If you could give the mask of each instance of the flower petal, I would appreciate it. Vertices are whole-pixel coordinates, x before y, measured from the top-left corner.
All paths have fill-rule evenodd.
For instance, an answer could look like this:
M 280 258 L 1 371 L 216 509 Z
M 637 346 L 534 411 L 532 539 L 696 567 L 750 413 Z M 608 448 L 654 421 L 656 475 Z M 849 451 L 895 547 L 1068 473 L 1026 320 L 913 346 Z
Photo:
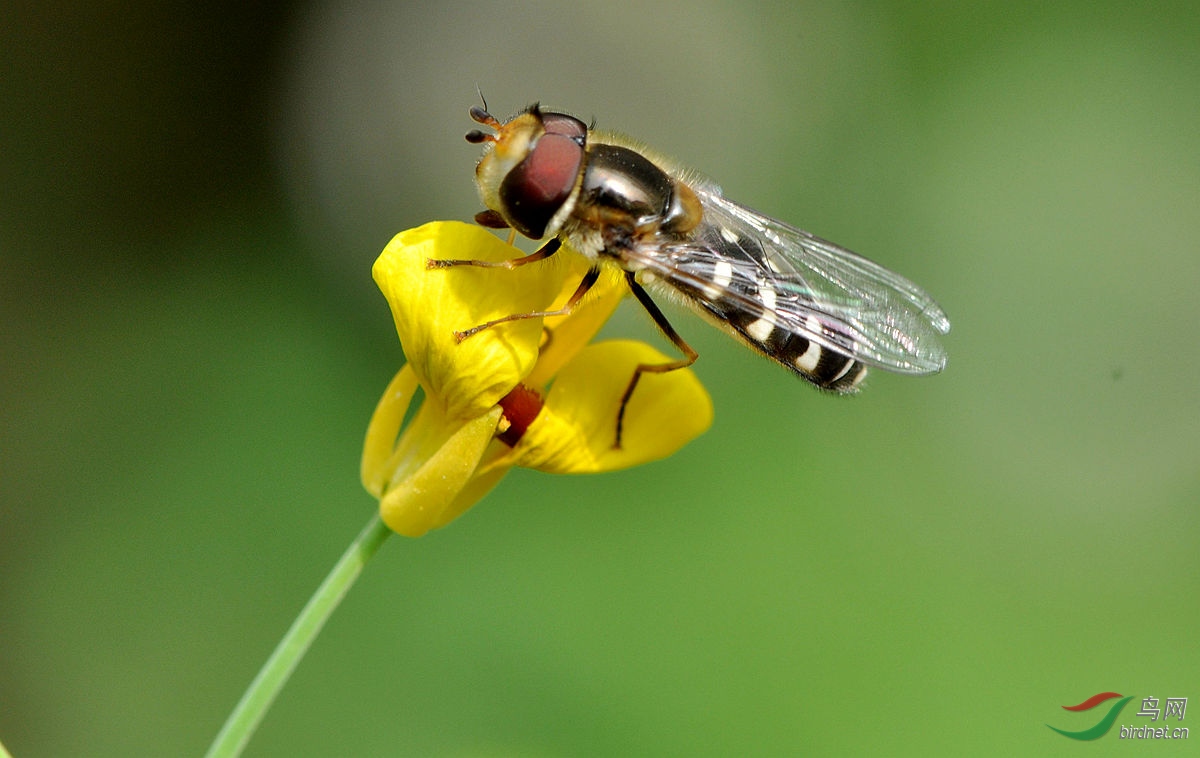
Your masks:
M 375 410 L 369 423 L 364 443 L 360 472 L 364 487 L 377 498 L 381 496 L 392 474 L 386 465 L 394 452 L 397 438 L 406 413 L 417 388 L 417 378 L 407 363 L 395 376 L 389 384 Z
M 383 521 L 394 531 L 405 536 L 418 537 L 465 511 L 475 501 L 465 502 L 459 497 L 470 482 L 483 455 L 492 441 L 501 412 L 497 406 L 488 413 L 463 423 L 436 452 L 414 473 L 388 490 L 380 500 L 380 514 Z M 477 499 L 486 493 L 486 489 L 472 487 L 471 494 Z
M 523 254 L 481 227 L 457 222 L 434 222 L 397 234 L 374 264 L 373 276 L 389 303 L 406 358 L 430 397 L 444 404 L 443 411 L 452 418 L 470 419 L 487 412 L 534 368 L 542 335 L 542 318 L 530 318 L 499 324 L 457 342 L 455 333 L 510 315 L 545 310 L 563 288 L 567 266 L 546 262 L 506 269 L 464 265 L 431 269 L 426 266 L 429 259 L 473 259 L 491 261 L 511 260 Z
M 507 474 L 511 467 L 505 466 L 498 466 L 484 469 L 482 463 L 467 484 L 444 509 L 439 517 L 433 520 L 432 528 L 441 528 L 460 516 L 467 510 L 480 500 Z
M 553 473 L 592 473 L 610 471 L 650 462 L 670 455 L 711 426 L 713 411 L 709 395 L 690 368 L 660 374 L 644 373 L 626 408 L 620 449 L 615 447 L 617 418 L 622 397 L 638 364 L 662 364 L 671 360 L 646 344 L 633 341 L 607 341 L 589 345 L 562 369 L 546 396 L 545 406 L 512 451 L 506 462 Z

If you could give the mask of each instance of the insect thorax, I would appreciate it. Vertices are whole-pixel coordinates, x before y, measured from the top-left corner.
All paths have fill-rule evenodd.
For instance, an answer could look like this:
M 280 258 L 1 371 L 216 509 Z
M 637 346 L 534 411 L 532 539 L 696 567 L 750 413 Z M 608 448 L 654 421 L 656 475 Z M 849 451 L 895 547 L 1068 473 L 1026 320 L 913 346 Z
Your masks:
M 698 226 L 702 213 L 699 202 L 691 190 L 637 151 L 620 145 L 604 143 L 589 144 L 586 165 L 570 216 L 563 229 L 573 247 L 589 257 L 609 256 L 621 261 L 621 251 L 639 240 L 661 236 L 679 238 Z

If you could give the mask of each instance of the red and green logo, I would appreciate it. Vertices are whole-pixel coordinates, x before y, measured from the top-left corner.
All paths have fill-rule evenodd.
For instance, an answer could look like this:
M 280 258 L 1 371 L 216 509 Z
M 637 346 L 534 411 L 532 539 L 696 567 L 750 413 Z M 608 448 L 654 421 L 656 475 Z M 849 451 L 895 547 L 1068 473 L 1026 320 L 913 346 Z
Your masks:
M 1095 725 L 1090 728 L 1079 731 L 1068 731 L 1046 724 L 1050 729 L 1068 738 L 1083 741 L 1095 740 L 1105 735 L 1111 728 L 1127 703 L 1132 700 L 1133 696 L 1122 697 L 1118 692 L 1101 692 L 1074 706 L 1062 706 L 1065 711 L 1080 712 L 1090 710 L 1109 700 L 1116 698 L 1121 698 L 1109 707 L 1108 711 Z

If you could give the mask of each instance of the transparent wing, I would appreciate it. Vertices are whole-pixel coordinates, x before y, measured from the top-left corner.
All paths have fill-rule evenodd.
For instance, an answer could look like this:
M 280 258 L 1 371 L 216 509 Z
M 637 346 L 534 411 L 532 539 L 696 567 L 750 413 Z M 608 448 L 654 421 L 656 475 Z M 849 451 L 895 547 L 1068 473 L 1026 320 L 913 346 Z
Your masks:
M 715 186 L 693 185 L 704 209 L 704 221 L 687 240 L 665 242 L 629 252 L 658 279 L 712 311 L 706 297 L 718 300 L 726 313 L 732 308 L 754 317 L 766 312 L 778 327 L 803 336 L 821 346 L 879 368 L 903 374 L 929 374 L 945 367 L 947 355 L 937 338 L 951 329 L 948 317 L 931 297 L 911 281 L 850 251 L 724 198 Z M 764 299 L 763 290 L 770 288 L 772 297 Z M 714 277 L 723 284 L 719 289 L 713 286 Z

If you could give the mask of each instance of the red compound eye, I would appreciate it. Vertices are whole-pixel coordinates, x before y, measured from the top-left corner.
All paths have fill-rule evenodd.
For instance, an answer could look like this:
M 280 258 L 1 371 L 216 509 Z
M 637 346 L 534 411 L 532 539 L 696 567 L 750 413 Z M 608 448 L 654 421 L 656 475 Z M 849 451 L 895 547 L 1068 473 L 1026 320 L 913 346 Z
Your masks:
M 509 172 L 502 182 L 499 191 L 499 198 L 513 227 L 523 234 L 534 239 L 542 238 L 550 221 L 573 191 L 583 164 L 585 148 L 567 133 L 546 131 L 525 159 Z M 552 119 L 550 123 L 557 128 L 561 125 L 565 128 L 570 128 L 564 120 Z

